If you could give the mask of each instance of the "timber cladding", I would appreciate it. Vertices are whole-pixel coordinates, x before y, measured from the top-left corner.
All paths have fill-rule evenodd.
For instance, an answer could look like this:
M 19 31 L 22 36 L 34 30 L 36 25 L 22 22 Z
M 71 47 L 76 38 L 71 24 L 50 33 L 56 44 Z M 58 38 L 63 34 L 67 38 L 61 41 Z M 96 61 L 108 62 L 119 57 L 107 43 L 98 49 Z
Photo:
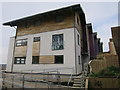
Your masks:
M 40 56 L 40 61 L 39 59 L 40 64 L 54 64 L 54 59 L 56 58 L 52 55 L 50 56 Z
M 15 47 L 14 57 L 22 57 L 26 56 L 27 50 L 27 46 L 18 46 L 20 47 Z
M 28 27 L 27 28 L 22 26 L 23 25 L 19 26 L 18 27 L 17 32 L 17 36 L 28 35 L 29 34 L 33 34 L 45 32 L 58 30 L 68 28 L 74 27 L 74 17 L 72 16 L 66 16 L 68 17 L 64 17 L 62 22 L 55 22 L 54 18 L 56 17 L 52 18 L 54 17 L 50 17 L 53 19 L 51 20 L 52 19 L 48 19 L 48 21 L 42 21 L 39 25 L 35 26 L 33 21 L 33 23 L 31 23 L 33 24 Z
M 39 56 L 40 52 L 40 42 L 33 42 L 32 55 L 33 56 Z

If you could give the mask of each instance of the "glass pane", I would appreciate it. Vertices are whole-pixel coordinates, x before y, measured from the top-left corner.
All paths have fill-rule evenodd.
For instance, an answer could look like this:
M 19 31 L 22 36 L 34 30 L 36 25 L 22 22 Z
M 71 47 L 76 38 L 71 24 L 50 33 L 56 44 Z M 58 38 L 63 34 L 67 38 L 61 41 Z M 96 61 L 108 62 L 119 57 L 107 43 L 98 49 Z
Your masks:
M 60 50 L 64 48 L 63 45 L 63 34 L 58 34 L 60 35 L 53 35 L 52 38 L 52 50 Z
M 21 58 L 16 58 L 17 61 L 21 60 L 19 59 Z
M 40 37 L 34 37 L 34 42 L 40 41 Z
M 23 58 L 21 58 L 21 60 L 26 60 Z
M 22 64 L 26 63 L 24 62 L 26 61 L 21 61 Z
M 21 43 L 23 41 L 19 40 L 15 43 Z
M 19 62 L 21 61 L 16 61 L 17 64 L 21 63 Z

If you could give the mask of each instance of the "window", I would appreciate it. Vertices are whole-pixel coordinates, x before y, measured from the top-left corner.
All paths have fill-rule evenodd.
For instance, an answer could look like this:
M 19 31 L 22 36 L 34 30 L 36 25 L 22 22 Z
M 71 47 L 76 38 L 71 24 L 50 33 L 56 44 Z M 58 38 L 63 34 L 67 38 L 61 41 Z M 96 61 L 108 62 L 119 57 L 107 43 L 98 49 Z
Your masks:
M 34 26 L 40 26 L 42 22 L 43 21 L 35 21 L 34 24 Z
M 80 39 L 79 35 L 77 35 L 78 45 L 80 45 Z
M 63 64 L 63 63 L 64 59 L 63 61 L 64 57 L 63 55 L 57 55 L 59 56 L 55 56 L 55 64 Z
M 80 56 L 78 56 L 78 63 L 81 64 L 80 60 Z
M 26 58 L 27 57 L 15 57 L 14 64 L 25 64 Z
M 63 34 L 56 34 L 58 35 L 53 35 L 52 38 L 52 50 L 60 50 L 64 49 L 63 40 Z
M 32 64 L 39 64 L 39 56 L 33 56 L 32 59 Z
M 34 37 L 34 40 L 32 41 L 36 42 L 40 41 L 40 37 Z
M 18 40 L 17 39 L 16 44 L 17 48 L 19 46 L 26 46 L 27 44 L 27 39 L 22 39 L 24 40 Z
M 80 25 L 78 16 L 77 19 L 77 24 Z
M 55 15 L 55 22 L 62 22 L 63 20 L 63 16 L 61 16 L 57 15 L 56 17 Z

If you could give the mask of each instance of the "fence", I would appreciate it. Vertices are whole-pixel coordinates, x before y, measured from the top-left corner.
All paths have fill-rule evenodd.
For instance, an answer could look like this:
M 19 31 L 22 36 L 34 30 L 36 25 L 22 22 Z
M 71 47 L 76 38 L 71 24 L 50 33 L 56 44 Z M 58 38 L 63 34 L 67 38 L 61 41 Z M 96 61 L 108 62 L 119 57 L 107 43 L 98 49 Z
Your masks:
M 68 76 L 60 75 L 60 72 L 58 70 L 57 68 L 57 71 L 53 70 L 52 71 L 48 70 L 42 70 L 45 71 L 38 74 L 38 71 L 36 74 L 36 70 L 26 70 L 27 72 L 26 74 L 22 74 L 26 72 L 24 71 L 23 73 L 23 71 L 17 74 L 18 73 L 13 74 L 15 73 L 3 73 L 3 85 L 4 87 L 7 86 L 7 88 L 24 88 L 22 89 L 27 88 L 47 88 L 45 89 L 54 88 L 70 88 L 71 86 L 71 82 L 74 82 L 72 81 L 73 77 L 73 74 L 72 74 Z M 67 68 L 64 70 L 69 69 L 71 68 Z M 59 70 L 61 70 L 60 67 Z M 72 71 L 72 68 L 71 69 Z
M 98 59 L 91 61 L 90 65 L 92 69 L 92 72 L 97 73 L 95 72 L 99 72 L 99 71 L 108 67 L 111 66 L 119 67 L 118 58 L 118 56 L 116 55 L 107 55 L 103 56 L 104 58 L 100 60 L 96 60 Z

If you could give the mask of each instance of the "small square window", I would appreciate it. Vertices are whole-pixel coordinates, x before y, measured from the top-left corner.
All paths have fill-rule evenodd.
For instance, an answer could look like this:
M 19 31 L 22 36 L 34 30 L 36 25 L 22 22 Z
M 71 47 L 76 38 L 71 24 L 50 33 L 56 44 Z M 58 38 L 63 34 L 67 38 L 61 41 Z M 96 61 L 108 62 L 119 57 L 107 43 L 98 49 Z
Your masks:
M 25 64 L 26 58 L 27 57 L 15 57 L 14 64 Z
M 32 64 L 39 64 L 39 56 L 33 56 L 32 59 Z
M 34 37 L 34 40 L 32 41 L 36 42 L 40 41 L 40 37 Z
M 55 64 L 63 64 L 64 60 L 64 56 L 62 55 L 57 55 L 59 56 L 55 56 Z
M 26 46 L 27 44 L 27 39 L 23 39 L 21 40 L 17 40 L 16 42 L 16 46 Z

